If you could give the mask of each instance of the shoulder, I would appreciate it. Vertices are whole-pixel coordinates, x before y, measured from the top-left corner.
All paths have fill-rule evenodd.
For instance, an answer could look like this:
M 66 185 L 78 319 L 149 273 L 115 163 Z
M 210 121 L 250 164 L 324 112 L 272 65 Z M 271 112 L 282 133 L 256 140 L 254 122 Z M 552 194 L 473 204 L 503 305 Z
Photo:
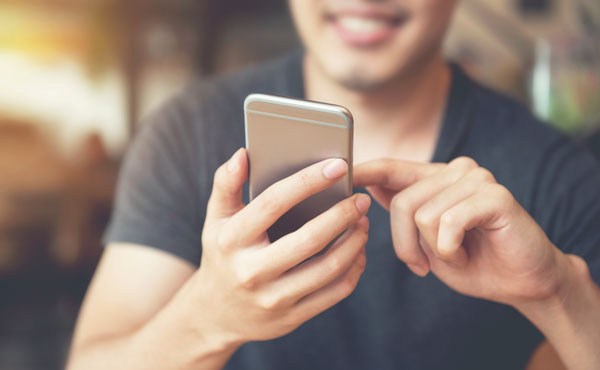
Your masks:
M 142 127 L 135 141 L 160 140 L 160 145 L 167 146 L 187 156 L 181 160 L 207 160 L 206 166 L 200 166 L 210 170 L 223 160 L 230 151 L 243 144 L 243 119 L 243 102 L 248 93 L 261 92 L 285 95 L 294 76 L 296 65 L 300 59 L 299 51 L 284 56 L 262 64 L 249 67 L 231 74 L 199 78 L 193 81 L 165 103 L 142 120 Z
M 466 85 L 465 113 L 468 124 L 465 143 L 467 147 L 491 165 L 501 166 L 505 170 L 513 174 L 532 170 L 537 167 L 544 166 L 569 153 L 573 154 L 579 152 L 584 155 L 585 149 L 570 137 L 554 128 L 549 124 L 535 117 L 527 106 L 513 98 L 484 86 L 469 79 Z
M 551 147 L 571 143 L 570 138 L 557 130 L 547 123 L 535 117 L 526 105 L 507 95 L 484 86 L 471 80 L 468 95 L 470 100 L 469 107 L 472 128 L 477 134 L 487 138 L 494 138 L 487 145 L 497 149 L 502 148 L 506 151 L 517 151 L 524 155 L 539 153 Z

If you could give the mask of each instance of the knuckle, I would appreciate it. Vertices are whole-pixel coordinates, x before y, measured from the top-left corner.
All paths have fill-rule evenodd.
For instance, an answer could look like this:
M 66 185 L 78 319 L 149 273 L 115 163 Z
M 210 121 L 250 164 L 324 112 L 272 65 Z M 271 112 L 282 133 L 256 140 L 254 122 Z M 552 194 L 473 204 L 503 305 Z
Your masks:
M 299 244 L 303 249 L 312 250 L 318 247 L 322 244 L 318 239 L 315 233 L 311 233 L 305 232 L 299 235 Z
M 342 262 L 338 257 L 334 255 L 330 255 L 330 257 L 327 261 L 326 265 L 327 271 L 329 274 L 334 275 L 336 276 L 340 274 L 344 268 L 344 264 Z
M 412 203 L 403 193 L 399 193 L 392 198 L 391 204 L 392 208 L 403 213 L 408 214 L 412 213 L 413 206 Z
M 227 250 L 234 244 L 233 237 L 233 233 L 224 231 L 217 233 L 216 241 L 217 245 L 220 250 Z
M 516 201 L 509 190 L 500 184 L 495 183 L 493 184 L 489 184 L 483 191 L 486 198 L 490 202 L 490 206 L 497 210 L 502 211 L 508 211 L 515 205 Z
M 427 211 L 422 208 L 418 210 L 417 211 L 414 218 L 417 225 L 424 227 L 431 226 L 434 222 L 434 217 Z
M 265 191 L 262 195 L 261 193 L 262 198 L 261 203 L 261 211 L 266 212 L 270 216 L 280 215 L 283 205 L 279 196 L 271 189 L 271 191 Z
M 482 167 L 476 167 L 470 171 L 472 177 L 481 181 L 482 182 L 493 182 L 496 180 L 495 179 L 492 173 L 488 170 Z
M 268 294 L 261 297 L 258 301 L 258 306 L 262 309 L 266 311 L 277 311 L 285 306 L 285 300 L 281 297 L 277 295 L 272 294 Z
M 469 157 L 464 156 L 460 156 L 452 160 L 450 163 L 451 166 L 459 168 L 465 168 L 469 169 L 474 168 L 478 166 L 477 162 L 473 159 Z
M 457 221 L 456 217 L 453 213 L 449 212 L 444 212 L 440 218 L 440 224 L 451 227 L 455 225 L 456 225 Z
M 571 254 L 569 254 L 568 257 L 571 261 L 575 267 L 576 271 L 578 271 L 581 275 L 585 275 L 586 276 L 590 274 L 590 269 L 588 265 L 585 260 L 581 257 L 577 255 Z
M 512 195 L 508 189 L 502 185 L 498 184 L 491 184 L 489 187 L 489 191 L 492 196 L 500 202 L 504 204 L 505 204 L 513 199 Z
M 237 270 L 236 279 L 238 286 L 244 289 L 248 290 L 252 290 L 257 287 L 258 279 L 256 273 L 250 269 L 246 268 L 241 268 Z

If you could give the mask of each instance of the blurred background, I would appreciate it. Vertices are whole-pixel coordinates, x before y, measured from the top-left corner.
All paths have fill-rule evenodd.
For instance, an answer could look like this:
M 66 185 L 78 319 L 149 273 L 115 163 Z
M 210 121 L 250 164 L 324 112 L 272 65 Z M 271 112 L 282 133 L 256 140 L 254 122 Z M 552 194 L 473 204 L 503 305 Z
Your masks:
M 284 53 L 299 46 L 284 1 L 271 0 L 0 0 L 0 369 L 62 369 L 78 308 L 102 249 L 100 238 L 109 217 L 118 167 L 130 141 L 138 128 L 139 118 L 156 108 L 190 80 L 228 72 Z M 461 63 L 471 76 L 526 103 L 541 118 L 587 144 L 600 156 L 600 7 L 598 0 L 461 0 L 445 46 L 447 57 Z

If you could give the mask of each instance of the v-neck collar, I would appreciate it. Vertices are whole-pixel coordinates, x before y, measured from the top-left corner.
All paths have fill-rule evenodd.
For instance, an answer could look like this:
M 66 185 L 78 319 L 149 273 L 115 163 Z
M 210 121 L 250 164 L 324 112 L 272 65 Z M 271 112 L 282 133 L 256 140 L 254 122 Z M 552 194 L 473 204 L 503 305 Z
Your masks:
M 472 83 L 469 78 L 458 65 L 450 62 L 451 74 L 451 79 L 449 91 L 443 114 L 442 121 L 431 162 L 447 162 L 456 156 L 461 143 L 465 138 L 469 123 L 470 102 L 468 96 Z M 288 59 L 286 69 L 287 73 L 285 83 L 286 95 L 293 97 L 305 98 L 303 63 L 304 51 L 301 49 L 293 52 Z
M 468 98 L 469 91 L 472 85 L 470 80 L 458 65 L 451 63 L 451 80 L 450 89 L 444 111 L 442 122 L 434 152 L 432 158 L 432 162 L 447 162 L 456 156 L 461 143 L 466 137 L 466 132 L 469 125 L 469 108 L 470 102 Z

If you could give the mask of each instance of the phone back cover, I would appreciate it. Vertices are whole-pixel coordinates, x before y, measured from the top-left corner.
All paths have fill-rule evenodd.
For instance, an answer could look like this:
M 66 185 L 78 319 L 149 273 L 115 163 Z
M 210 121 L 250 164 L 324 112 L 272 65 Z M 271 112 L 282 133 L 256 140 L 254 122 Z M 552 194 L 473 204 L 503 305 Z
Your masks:
M 352 148 L 353 132 L 352 117 L 344 108 L 316 103 L 316 109 L 310 106 L 312 102 L 299 101 L 300 106 L 294 104 L 297 100 L 275 97 L 276 102 L 270 102 L 271 97 L 264 95 L 250 95 L 245 104 L 246 143 L 249 160 L 249 182 L 250 200 L 256 197 L 272 184 L 312 164 L 328 158 L 343 158 L 349 162 L 349 172 L 333 186 L 306 199 L 294 207 L 278 220 L 268 231 L 270 240 L 274 241 L 285 235 L 294 231 L 310 220 L 352 194 Z

